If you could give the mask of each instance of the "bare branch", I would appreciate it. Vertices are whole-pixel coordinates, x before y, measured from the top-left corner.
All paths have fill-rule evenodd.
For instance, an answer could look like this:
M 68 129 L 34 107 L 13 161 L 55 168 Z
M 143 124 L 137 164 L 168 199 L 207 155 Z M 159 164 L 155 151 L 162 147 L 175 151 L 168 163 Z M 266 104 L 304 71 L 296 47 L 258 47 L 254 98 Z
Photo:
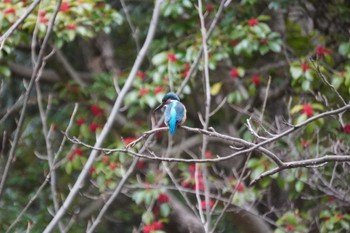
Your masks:
M 40 70 L 43 60 L 44 56 L 44 52 L 48 43 L 49 38 L 53 30 L 53 26 L 62 0 L 58 0 L 57 6 L 52 18 L 50 20 L 46 35 L 45 36 L 38 56 L 38 60 L 34 68 L 33 73 L 25 94 L 22 109 L 16 130 L 13 142 L 5 167 L 0 185 L 0 198 L 1 198 L 5 184 L 13 158 L 14 158 L 18 142 L 20 138 L 22 126 L 23 126 L 25 115 L 27 107 L 27 103 L 36 78 Z
M 156 0 L 155 6 L 149 29 L 145 42 L 138 55 L 133 66 L 128 78 L 116 100 L 106 123 L 103 128 L 101 133 L 97 139 L 94 147 L 100 147 L 107 136 L 112 127 L 115 118 L 119 111 L 122 104 L 124 98 L 131 86 L 137 72 L 138 71 L 152 41 L 156 30 L 161 5 L 164 0 Z M 81 185 L 84 180 L 99 151 L 93 150 L 90 154 L 89 158 L 85 164 L 80 174 L 70 192 L 66 199 L 59 210 L 54 217 L 46 227 L 43 233 L 48 233 L 52 231 L 55 226 L 65 213 L 69 206 L 70 206 L 79 190 Z
M 0 37 L 0 50 L 2 49 L 4 44 L 6 40 L 16 29 L 29 15 L 37 6 L 41 1 L 42 0 L 35 0 L 27 9 L 21 17 Z
M 329 162 L 349 162 L 350 160 L 350 155 L 327 155 L 322 157 L 310 159 L 302 160 L 299 161 L 285 162 L 282 166 L 274 168 L 268 171 L 263 173 L 252 181 L 251 184 L 252 185 L 256 184 L 258 181 L 267 176 L 269 176 L 280 172 L 284 170 L 289 169 L 303 167 L 317 166 L 319 165 L 323 166 Z
M 36 199 L 40 193 L 41 193 L 43 189 L 49 181 L 50 179 L 50 172 L 46 177 L 44 181 L 33 196 L 31 198 L 23 209 L 18 215 L 16 218 L 9 227 L 6 232 L 6 233 L 11 232 L 11 230 L 19 221 L 26 212 L 31 205 Z
M 105 204 L 96 218 L 92 225 L 86 232 L 88 233 L 92 233 L 100 222 L 103 216 L 106 212 L 109 207 L 113 202 L 117 196 L 118 196 L 122 189 L 124 185 L 134 170 L 137 164 L 138 160 L 139 159 L 135 159 L 131 164 L 126 172 L 123 177 L 118 184 L 113 193 Z

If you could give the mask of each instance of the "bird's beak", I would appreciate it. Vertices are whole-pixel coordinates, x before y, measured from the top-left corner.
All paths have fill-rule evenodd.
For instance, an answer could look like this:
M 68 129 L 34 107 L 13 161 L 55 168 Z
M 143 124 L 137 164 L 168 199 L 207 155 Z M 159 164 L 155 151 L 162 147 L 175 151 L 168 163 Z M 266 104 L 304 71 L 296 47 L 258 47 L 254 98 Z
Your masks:
M 162 108 L 164 105 L 164 103 L 162 103 L 154 109 L 153 112 L 155 112 Z

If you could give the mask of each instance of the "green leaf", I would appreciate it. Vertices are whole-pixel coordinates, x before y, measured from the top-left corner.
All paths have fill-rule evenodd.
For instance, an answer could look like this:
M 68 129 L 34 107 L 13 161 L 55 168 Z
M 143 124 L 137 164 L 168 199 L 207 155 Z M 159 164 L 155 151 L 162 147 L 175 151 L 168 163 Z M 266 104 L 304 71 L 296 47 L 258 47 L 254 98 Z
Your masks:
M 306 91 L 310 90 L 311 82 L 307 80 L 304 80 L 302 83 L 302 88 L 305 92 Z
M 148 95 L 146 95 L 145 98 L 147 105 L 152 108 L 155 107 L 155 106 L 157 103 L 156 97 L 155 99 L 154 96 Z
M 345 43 L 341 43 L 338 50 L 340 54 L 349 58 L 350 58 L 350 42 L 343 42 Z
M 162 217 L 168 217 L 170 213 L 171 210 L 169 205 L 166 203 L 164 203 L 160 205 L 160 213 Z
M 81 163 L 79 157 L 78 156 L 74 156 L 73 160 L 72 161 L 72 165 L 74 169 L 79 169 L 81 167 Z
M 350 226 L 348 222 L 346 221 L 342 221 L 340 222 L 342 227 L 343 227 L 343 229 L 347 230 L 347 233 L 350 228 Z
M 306 114 L 301 114 L 296 120 L 296 124 L 299 124 L 305 121 L 306 119 L 307 121 L 307 117 Z
M 296 114 L 294 113 L 299 112 L 303 109 L 303 105 L 296 105 L 291 109 L 290 114 Z
M 90 130 L 87 124 L 84 124 L 80 126 L 80 130 L 81 136 L 82 134 L 84 138 L 89 138 L 91 134 Z
M 167 61 L 167 52 L 162 52 L 160 53 L 159 53 L 154 56 L 153 55 L 152 62 L 153 64 L 157 66 L 163 63 L 166 63 Z
M 297 66 L 291 66 L 290 68 L 290 72 L 292 76 L 294 79 L 298 79 L 302 74 L 303 72 L 301 67 L 300 66 L 296 67 Z
M 151 171 L 148 172 L 146 176 L 146 181 L 151 184 L 153 184 L 155 181 L 157 177 L 156 173 L 151 170 Z
M 260 21 L 266 21 L 271 19 L 271 17 L 267 15 L 261 15 L 256 18 Z
M 70 175 L 72 172 L 73 167 L 71 162 L 67 162 L 66 167 L 65 165 L 65 170 L 68 175 Z
M 295 185 L 295 190 L 299 193 L 303 190 L 304 186 L 304 182 L 298 181 L 297 181 Z
M 268 45 L 271 51 L 278 53 L 281 51 L 281 45 L 277 42 L 270 42 Z
M 252 172 L 250 177 L 252 178 L 250 179 L 255 179 L 265 171 L 264 166 L 259 166 L 255 168 Z
M 331 83 L 334 87 L 335 89 L 339 89 L 339 88 L 343 82 L 343 78 L 336 77 L 334 78 L 333 78 Z
M 5 66 L 0 66 L 0 74 L 1 74 L 6 77 L 9 77 L 11 74 L 11 72 L 9 68 Z
M 148 191 L 139 191 L 135 192 L 132 196 L 132 198 L 135 202 L 135 203 L 139 205 L 141 203 L 142 203 L 145 197 L 145 193 Z
M 307 70 L 304 74 L 307 80 L 312 81 L 313 79 L 313 74 L 312 70 Z
M 247 167 L 250 168 L 256 167 L 260 162 L 260 160 L 258 159 L 250 159 L 248 162 Z
M 264 54 L 268 53 L 269 49 L 269 46 L 263 45 L 265 46 L 261 46 L 259 49 L 259 51 L 261 55 L 266 55 Z
M 238 67 L 237 70 L 240 77 L 243 77 L 245 74 L 245 69 L 241 67 Z
M 277 183 L 279 188 L 283 190 L 285 188 L 286 184 L 286 182 L 284 178 L 279 176 L 277 179 Z
M 147 224 L 147 225 L 152 223 L 154 219 L 154 216 L 152 212 L 148 211 L 144 213 L 143 212 L 142 218 L 142 222 L 146 224 Z
M 318 103 L 315 103 L 311 104 L 312 108 L 315 109 L 323 111 L 325 109 L 323 105 Z

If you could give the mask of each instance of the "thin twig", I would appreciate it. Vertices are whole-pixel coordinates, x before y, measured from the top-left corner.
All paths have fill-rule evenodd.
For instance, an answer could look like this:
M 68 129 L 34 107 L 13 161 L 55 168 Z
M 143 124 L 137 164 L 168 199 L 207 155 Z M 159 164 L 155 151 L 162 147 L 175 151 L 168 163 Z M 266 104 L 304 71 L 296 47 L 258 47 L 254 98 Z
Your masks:
M 120 0 L 126 18 L 132 33 L 132 37 L 134 38 L 136 46 L 137 52 L 141 51 L 140 50 L 140 45 L 138 36 L 138 32 L 133 23 L 132 22 L 129 12 L 129 11 L 126 5 L 124 0 Z
M 86 232 L 88 233 L 92 233 L 100 222 L 104 214 L 105 214 L 109 207 L 120 193 L 124 185 L 134 170 L 137 164 L 139 159 L 135 159 L 130 165 L 128 169 L 118 184 L 116 188 L 103 207 L 96 218 L 91 226 Z
M 311 60 L 312 63 L 317 72 L 317 73 L 321 78 L 325 84 L 329 86 L 338 97 L 341 101 L 344 104 L 342 105 L 346 105 L 347 104 L 343 97 L 341 95 L 331 83 L 329 83 L 327 79 L 323 73 L 323 72 L 320 71 L 320 67 L 319 63 L 315 64 L 315 61 Z
M 163 1 L 164 0 L 156 0 L 155 6 L 150 24 L 149 30 L 145 41 L 138 55 L 127 79 L 121 91 L 116 100 L 109 116 L 106 123 L 103 128 L 101 133 L 96 140 L 95 147 L 100 147 L 104 141 L 112 127 L 115 119 L 119 111 L 125 96 L 132 85 L 134 79 L 136 74 L 139 69 L 151 43 L 156 30 L 160 11 L 160 7 Z M 77 179 L 70 192 L 59 210 L 54 217 L 46 227 L 43 233 L 48 233 L 52 231 L 55 226 L 65 213 L 66 211 L 73 201 L 79 190 L 81 185 L 83 182 L 99 151 L 93 150 L 90 155 Z
M 32 75 L 24 97 L 22 109 L 16 130 L 12 146 L 8 156 L 8 159 L 6 163 L 4 171 L 2 172 L 3 176 L 0 185 L 0 199 L 1 199 L 11 164 L 15 155 L 16 149 L 21 135 L 21 131 L 24 121 L 28 100 L 36 78 L 40 70 L 43 61 L 44 55 L 45 50 L 48 43 L 49 38 L 53 30 L 53 26 L 62 0 L 59 0 L 55 11 L 52 18 L 50 20 L 48 28 L 41 47 Z
M 317 158 L 301 160 L 298 161 L 286 162 L 282 165 L 284 166 L 277 167 L 263 173 L 256 178 L 251 182 L 251 185 L 253 185 L 263 178 L 267 176 L 271 176 L 272 175 L 280 172 L 287 169 L 303 167 L 307 167 L 320 165 L 324 165 L 329 162 L 349 162 L 350 160 L 350 155 L 325 155 L 325 156 Z
M 16 218 L 9 227 L 6 232 L 6 233 L 11 232 L 11 230 L 19 221 L 31 205 L 42 191 L 43 189 L 49 181 L 50 179 L 50 172 L 46 177 L 44 181 L 33 196 L 31 198 L 23 209 L 18 215 Z
M 203 9 L 202 0 L 198 0 L 198 10 L 201 28 L 202 40 L 203 53 L 204 73 L 204 81 L 205 103 L 205 108 L 204 119 L 203 130 L 207 130 L 209 126 L 210 115 L 211 99 L 210 87 L 209 66 L 209 55 L 207 41 L 207 30 L 205 26 L 205 22 L 203 13 Z M 208 174 L 206 166 L 202 166 L 203 174 L 203 180 L 205 192 L 205 197 L 206 209 L 205 207 L 206 215 L 206 221 L 202 223 L 204 223 L 204 228 L 206 233 L 210 233 L 210 227 L 211 217 L 209 203 L 210 202 L 209 193 L 210 192 L 208 182 Z M 206 135 L 203 135 L 202 146 L 201 150 L 202 158 L 205 159 L 206 149 L 207 151 L 208 140 Z M 200 198 L 198 198 L 198 204 L 200 212 L 202 207 Z M 196 171 L 198 174 L 197 168 Z M 196 180 L 198 179 L 196 176 Z
M 21 17 L 0 37 L 0 50 L 2 49 L 4 44 L 6 40 L 16 29 L 29 15 L 37 6 L 41 1 L 42 0 L 35 0 L 27 9 Z
M 42 124 L 42 131 L 45 141 L 46 148 L 49 167 L 51 172 L 51 180 L 50 184 L 51 190 L 51 194 L 55 212 L 57 212 L 59 208 L 59 203 L 57 197 L 58 197 L 57 193 L 56 184 L 56 173 L 54 168 L 53 170 L 54 164 L 54 154 L 49 132 L 47 120 L 47 116 L 48 112 L 44 110 L 43 102 L 42 97 L 39 80 L 41 75 L 41 71 L 42 71 L 46 63 L 44 58 L 44 60 L 41 67 L 35 82 L 36 86 L 37 99 L 38 103 L 39 112 Z M 59 222 L 59 228 L 62 233 L 64 232 L 64 228 L 62 222 Z M 48 105 L 47 108 L 50 108 L 50 105 Z

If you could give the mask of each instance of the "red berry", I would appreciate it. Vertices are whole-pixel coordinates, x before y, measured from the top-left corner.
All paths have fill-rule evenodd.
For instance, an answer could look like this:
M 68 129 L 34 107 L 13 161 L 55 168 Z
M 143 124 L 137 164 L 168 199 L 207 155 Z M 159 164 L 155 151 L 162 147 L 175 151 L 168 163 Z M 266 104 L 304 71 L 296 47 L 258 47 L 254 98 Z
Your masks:
M 12 7 L 10 8 L 9 8 L 5 10 L 4 9 L 4 13 L 5 15 L 10 14 L 15 14 L 16 10 L 16 9 Z
M 230 72 L 231 77 L 234 78 L 238 78 L 239 77 L 239 73 L 237 68 L 232 68 Z
M 89 170 L 89 173 L 92 174 L 96 171 L 96 169 L 93 165 Z
M 204 199 L 201 203 L 201 205 L 202 209 L 206 209 L 207 205 L 206 201 Z M 214 202 L 211 200 L 209 200 L 208 205 L 209 209 L 210 209 L 214 206 Z
M 84 118 L 79 118 L 78 120 L 77 118 L 76 124 L 79 126 L 83 125 L 84 123 L 85 125 L 85 121 L 86 122 Z
M 311 105 L 309 104 L 304 104 L 302 107 L 302 113 L 306 115 L 308 118 L 312 116 L 313 114 L 313 109 Z
M 157 86 L 154 90 L 154 94 L 157 94 L 163 92 L 164 88 L 160 86 Z
M 167 55 L 169 63 L 170 62 L 176 62 L 177 60 L 177 59 L 174 53 L 168 53 Z
M 143 96 L 149 93 L 149 89 L 147 88 L 141 88 L 139 91 L 139 95 L 142 96 Z
M 92 105 L 90 108 L 90 112 L 95 116 L 97 117 L 99 116 L 103 116 L 104 114 L 104 113 L 103 109 L 96 105 Z
M 196 164 L 192 164 L 190 165 L 189 165 L 188 169 L 190 173 L 194 174 L 196 169 Z
M 326 48 L 322 46 L 318 46 L 317 48 L 316 46 L 315 52 L 317 56 L 321 58 L 328 54 L 329 56 L 332 52 L 331 50 Z
M 259 21 L 255 18 L 253 17 L 248 20 L 248 25 L 251 27 L 255 26 L 259 24 Z
M 251 81 L 254 85 L 255 83 L 255 86 L 259 86 L 261 83 L 261 76 L 258 74 L 256 74 L 252 76 Z
M 213 5 L 209 4 L 206 5 L 206 10 L 209 11 L 215 10 L 214 9 Z
M 109 162 L 109 157 L 107 156 L 103 156 L 101 159 L 101 160 L 104 164 L 108 164 Z
M 97 126 L 99 125 L 95 123 L 91 123 L 89 127 L 91 132 L 95 132 L 99 126 Z
M 305 73 L 309 68 L 308 64 L 309 63 L 305 62 L 301 64 L 302 71 Z
M 145 167 L 145 163 L 142 161 L 138 161 L 136 167 L 140 170 L 144 168 Z
M 169 196 L 166 194 L 160 194 L 158 197 L 158 201 L 160 204 L 164 203 L 168 203 L 169 201 Z
M 72 152 L 76 155 L 81 156 L 83 155 L 83 151 L 79 148 L 75 148 L 74 152 Z
M 243 184 L 241 182 L 237 184 L 234 184 L 234 188 L 237 189 L 237 192 L 240 193 L 244 192 L 244 188 L 245 189 Z
M 145 73 L 141 71 L 138 71 L 136 75 L 138 78 L 143 79 L 145 78 Z
M 67 30 L 75 30 L 76 28 L 76 24 L 68 24 L 66 27 Z
M 125 145 L 127 145 L 136 140 L 138 138 L 136 136 L 133 136 L 129 137 L 125 137 L 124 140 Z
M 40 16 L 39 18 L 39 22 L 44 23 L 44 24 L 48 23 L 49 20 L 44 16 Z
M 153 222 L 152 224 L 155 230 L 161 230 L 163 228 L 163 224 L 159 221 L 155 221 L 157 222 Z
M 67 2 L 63 2 L 61 5 L 59 10 L 62 12 L 68 12 L 70 8 L 69 3 Z
M 285 229 L 289 231 L 294 231 L 295 230 L 295 226 L 290 224 L 289 224 L 285 226 Z
M 350 124 L 346 124 L 345 126 L 344 124 L 343 131 L 345 134 L 350 134 Z
M 208 159 L 212 159 L 213 158 L 213 154 L 211 150 L 206 150 L 205 154 L 205 158 Z
M 45 16 L 47 12 L 43 10 L 39 10 L 38 14 L 40 15 L 38 16 L 44 17 Z
M 118 164 L 117 164 L 113 162 L 111 162 L 109 166 L 110 169 L 113 170 L 118 167 Z
M 71 153 L 68 157 L 68 160 L 71 161 L 74 159 L 75 155 L 73 152 L 72 155 Z

